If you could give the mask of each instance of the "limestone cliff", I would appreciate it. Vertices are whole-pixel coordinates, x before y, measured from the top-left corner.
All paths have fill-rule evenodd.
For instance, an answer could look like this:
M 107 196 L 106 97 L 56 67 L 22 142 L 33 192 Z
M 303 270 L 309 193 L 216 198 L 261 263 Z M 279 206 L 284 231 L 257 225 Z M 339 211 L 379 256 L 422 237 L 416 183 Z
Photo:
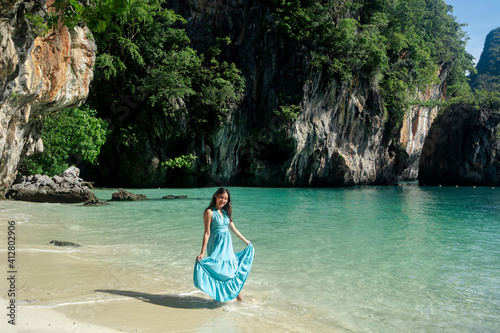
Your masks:
M 115 98 L 125 100 L 119 107 L 105 105 L 101 111 L 115 121 L 116 129 L 101 152 L 97 182 L 104 185 L 129 187 L 231 185 L 256 186 L 348 186 L 360 184 L 392 184 L 401 179 L 416 179 L 422 146 L 430 126 L 438 111 L 436 107 L 413 106 L 404 119 L 402 128 L 395 129 L 384 108 L 377 78 L 366 72 L 353 73 L 353 79 L 340 83 L 340 78 L 326 69 L 312 68 L 312 56 L 316 46 L 292 38 L 281 32 L 276 23 L 275 12 L 268 1 L 215 1 L 197 0 L 175 1 L 168 1 L 168 6 L 188 21 L 177 26 L 186 30 L 192 48 L 206 56 L 219 39 L 230 38 L 231 44 L 219 46 L 227 61 L 232 62 L 241 70 L 246 82 L 244 96 L 240 104 L 230 111 L 222 124 L 216 124 L 205 132 L 185 134 L 189 130 L 181 118 L 177 124 L 166 124 L 164 112 L 142 107 L 145 101 L 138 96 L 124 94 Z M 447 64 L 438 68 L 440 82 L 419 93 L 416 98 L 425 101 L 444 98 L 446 87 L 445 83 L 450 70 Z M 189 154 L 197 155 L 194 167 L 189 171 L 166 170 L 161 163 L 169 158 Z M 136 140 L 122 145 L 124 134 L 129 134 L 128 127 Z M 183 110 L 186 118 L 190 110 Z
M 500 185 L 500 114 L 497 107 L 477 109 L 473 106 L 467 105 L 458 105 L 446 111 L 436 119 L 426 139 L 420 164 L 419 183 L 425 185 L 437 185 L 496 186 Z
M 406 152 L 408 157 L 407 163 L 403 166 L 399 166 L 401 173 L 400 180 L 415 180 L 418 178 L 419 164 L 425 140 L 432 124 L 437 115 L 439 110 L 438 106 L 429 107 L 419 106 L 413 106 L 405 116 L 400 135 L 400 141 Z M 433 101 L 444 100 L 446 91 L 446 88 L 444 83 L 450 70 L 445 66 L 441 66 L 439 70 L 439 77 L 441 83 L 429 88 L 425 93 L 419 93 L 418 99 L 421 101 Z
M 15 177 L 20 160 L 24 155 L 44 150 L 39 134 L 43 116 L 68 107 L 81 104 L 87 97 L 89 84 L 93 77 L 93 70 L 96 48 L 88 28 L 76 27 L 70 30 L 64 27 L 44 37 L 40 36 L 36 37 L 26 16 L 27 12 L 43 14 L 43 10 L 38 6 L 46 1 L 27 1 L 9 0 L 0 2 L 0 168 L 0 195 L 3 196 L 5 189 L 11 185 Z
M 213 42 L 214 36 L 206 31 L 217 31 L 220 36 L 229 36 L 233 42 L 229 51 L 233 59 L 242 69 L 247 85 L 244 102 L 234 113 L 229 124 L 201 142 L 193 143 L 190 150 L 199 156 L 198 166 L 206 170 L 205 178 L 195 174 L 191 184 L 203 185 L 207 183 L 271 186 L 346 186 L 360 184 L 390 184 L 400 179 L 416 179 L 418 172 L 418 164 L 425 137 L 439 108 L 415 106 L 406 115 L 401 132 L 394 134 L 388 130 L 380 96 L 371 78 L 355 77 L 349 85 L 341 85 L 326 73 L 312 74 L 308 69 L 307 55 L 302 46 L 292 42 L 277 31 L 270 11 L 264 2 L 231 1 L 187 1 L 183 3 L 173 1 L 169 4 L 187 19 L 186 28 L 194 46 L 202 52 Z M 445 93 L 444 82 L 448 74 L 448 67 L 442 66 L 439 70 L 441 82 L 419 94 L 418 98 L 425 101 L 442 99 Z M 300 106 L 300 113 L 296 119 L 290 120 L 275 114 L 279 107 L 291 104 Z M 170 178 L 166 175 L 167 182 L 177 181 L 179 177 Z M 400 142 L 401 146 L 396 147 L 393 142 Z

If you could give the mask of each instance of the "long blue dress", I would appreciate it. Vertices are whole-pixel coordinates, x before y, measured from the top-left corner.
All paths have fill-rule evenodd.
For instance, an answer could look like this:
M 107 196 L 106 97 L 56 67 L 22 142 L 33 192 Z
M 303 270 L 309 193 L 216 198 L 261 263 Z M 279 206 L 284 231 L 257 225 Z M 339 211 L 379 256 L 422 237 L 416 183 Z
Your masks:
M 253 262 L 254 250 L 253 245 L 249 244 L 244 250 L 235 254 L 233 250 L 231 235 L 228 229 L 230 221 L 227 213 L 223 210 L 223 217 L 214 206 L 212 209 L 212 221 L 210 227 L 210 236 L 207 245 L 207 256 L 195 264 L 193 277 L 194 285 L 199 289 L 218 301 L 225 302 L 236 298 L 240 292 L 248 276 Z

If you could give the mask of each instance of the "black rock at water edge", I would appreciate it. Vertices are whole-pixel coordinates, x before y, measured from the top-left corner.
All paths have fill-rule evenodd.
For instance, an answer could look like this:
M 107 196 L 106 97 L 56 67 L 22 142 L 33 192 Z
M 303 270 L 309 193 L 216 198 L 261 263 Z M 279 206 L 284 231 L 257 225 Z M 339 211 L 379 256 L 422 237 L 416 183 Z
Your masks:
M 97 206 L 108 205 L 108 203 L 102 201 L 96 198 L 92 199 L 90 199 L 83 203 L 85 204 L 82 205 L 87 206 Z
M 74 247 L 81 247 L 81 245 L 72 242 L 66 241 L 61 241 L 53 240 L 48 244 L 52 244 L 56 246 L 61 246 L 61 247 L 65 246 Z
M 145 200 L 147 199 L 146 195 L 140 194 L 135 194 L 133 193 L 120 188 L 119 190 L 112 194 L 111 202 L 112 201 L 132 201 Z
M 167 195 L 162 197 L 164 199 L 186 199 L 189 198 L 185 195 Z

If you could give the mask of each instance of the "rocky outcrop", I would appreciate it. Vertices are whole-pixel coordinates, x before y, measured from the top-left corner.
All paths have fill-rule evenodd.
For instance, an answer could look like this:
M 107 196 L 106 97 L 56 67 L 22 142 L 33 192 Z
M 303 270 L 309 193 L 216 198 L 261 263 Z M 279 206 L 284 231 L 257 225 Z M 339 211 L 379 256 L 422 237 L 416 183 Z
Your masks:
M 97 199 L 92 191 L 87 187 L 82 185 L 83 180 L 78 177 L 79 171 L 76 167 L 72 167 L 60 175 L 51 177 L 44 175 L 24 176 L 19 184 L 15 184 L 6 191 L 6 198 L 24 201 L 39 202 L 62 203 L 78 203 L 87 201 Z
M 375 79 L 357 75 L 350 82 L 341 84 L 329 73 L 323 72 L 312 74 L 309 66 L 312 48 L 284 36 L 276 26 L 272 11 L 265 1 L 202 1 L 168 1 L 168 6 L 188 20 L 184 26 L 191 41 L 190 45 L 200 53 L 206 53 L 216 42 L 216 37 L 228 36 L 232 43 L 222 50 L 241 70 L 246 82 L 244 97 L 240 105 L 227 114 L 224 125 L 210 133 L 184 137 L 164 124 L 161 117 L 140 109 L 140 99 L 123 106 L 142 123 L 134 134 L 139 140 L 129 146 L 117 148 L 120 134 L 115 134 L 115 141 L 110 140 L 102 151 L 99 172 L 105 171 L 102 182 L 113 179 L 109 186 L 152 187 L 167 186 L 211 186 L 227 184 L 249 186 L 348 186 L 362 184 L 393 184 L 401 178 L 415 180 L 424 139 L 438 109 L 430 107 L 413 107 L 406 115 L 401 133 L 393 133 L 387 126 L 387 120 Z M 192 171 L 165 170 L 161 163 L 171 156 L 196 154 Z M 439 69 L 440 82 L 415 96 L 425 101 L 443 98 L 448 69 L 444 66 Z M 289 107 L 300 111 L 296 118 L 280 115 L 278 110 Z M 403 143 L 396 146 L 394 141 Z
M 111 202 L 112 201 L 131 201 L 146 200 L 147 198 L 145 195 L 141 194 L 135 194 L 131 192 L 124 190 L 120 188 L 120 189 L 112 194 Z
M 107 203 L 102 201 L 96 198 L 92 198 L 94 199 L 90 199 L 83 203 L 85 204 L 82 205 L 87 206 L 101 206 L 109 204 Z
M 431 126 L 439 111 L 439 106 L 434 106 L 428 107 L 416 105 L 411 108 L 405 115 L 400 135 L 400 142 L 407 154 L 407 162 L 404 167 L 398 166 L 403 170 L 398 170 L 397 174 L 400 174 L 399 180 L 416 180 L 418 177 L 420 160 L 425 140 L 429 132 Z M 439 70 L 439 76 L 441 83 L 426 90 L 428 91 L 418 93 L 418 99 L 421 101 L 435 101 L 444 100 L 445 96 L 445 81 L 450 69 L 443 64 Z
M 383 116 L 380 108 L 375 108 L 377 96 L 369 87 L 367 82 L 359 80 L 347 91 L 339 90 L 335 81 L 331 80 L 328 86 L 321 88 L 319 78 L 306 85 L 304 99 L 302 106 L 302 113 L 292 127 L 292 134 L 297 144 L 295 152 L 287 171 L 287 180 L 291 185 L 308 186 L 342 186 L 375 183 L 382 166 L 388 162 L 383 138 L 385 127 Z
M 476 67 L 477 71 L 477 74 L 471 74 L 469 83 L 472 89 L 477 90 L 485 90 L 493 92 L 498 92 L 500 89 L 500 28 L 496 28 L 488 33 L 486 37 L 484 47 Z
M 427 107 L 415 106 L 406 114 L 401 132 L 396 135 L 405 151 L 403 159 L 393 144 L 393 134 L 389 133 L 379 92 L 369 78 L 355 77 L 350 84 L 342 85 L 326 73 L 311 75 L 307 70 L 307 53 L 303 48 L 292 43 L 277 32 L 269 8 L 261 2 L 220 2 L 198 1 L 189 3 L 189 11 L 175 8 L 188 19 L 186 28 L 194 45 L 199 47 L 208 41 L 202 32 L 207 26 L 220 30 L 233 41 L 231 53 L 235 55 L 236 63 L 243 64 L 242 68 L 247 84 L 244 103 L 232 117 L 231 123 L 204 140 L 197 148 L 198 163 L 208 162 L 208 176 L 206 181 L 244 185 L 271 186 L 345 186 L 376 183 L 391 184 L 401 179 L 416 179 L 422 146 L 431 124 L 438 111 L 438 107 Z M 450 70 L 443 65 L 439 70 L 440 83 L 420 93 L 416 98 L 425 101 L 442 99 L 445 93 L 445 81 Z M 300 107 L 300 115 L 294 120 L 284 119 L 274 113 L 285 104 L 293 104 Z M 283 96 L 296 96 L 285 101 Z
M 385 184 L 392 184 L 401 179 L 416 179 L 418 172 L 418 165 L 424 141 L 432 122 L 438 111 L 438 107 L 430 108 L 415 106 L 405 115 L 399 138 L 406 152 L 404 158 L 391 145 L 391 141 L 386 130 L 386 122 L 378 93 L 370 89 L 370 84 L 365 80 L 355 80 L 352 86 L 347 89 L 340 89 L 340 93 L 335 81 L 331 80 L 328 87 L 320 88 L 318 78 L 305 85 L 304 100 L 302 104 L 302 113 L 294 124 L 292 130 L 293 138 L 297 144 L 295 153 L 286 173 L 290 184 L 305 186 L 339 186 L 380 183 Z M 443 84 L 439 84 L 418 96 L 421 101 L 442 99 L 444 92 Z M 441 67 L 439 74 L 442 83 L 448 74 L 446 67 Z M 408 159 L 403 163 L 398 159 Z
M 84 27 L 76 27 L 70 30 L 64 27 L 46 36 L 35 36 L 30 23 L 26 17 L 26 13 L 43 14 L 43 10 L 39 6 L 44 5 L 45 1 L 28 1 L 4 0 L 0 6 L 0 177 L 0 198 L 15 179 L 18 166 L 22 157 L 44 149 L 39 133 L 44 115 L 49 114 L 68 107 L 80 105 L 86 98 L 89 92 L 89 84 L 92 79 L 96 48 L 90 31 Z
M 496 110 L 478 110 L 471 106 L 460 106 L 447 111 L 435 120 L 425 142 L 419 168 L 419 184 L 426 185 L 446 185 L 485 186 L 500 186 L 500 113 Z

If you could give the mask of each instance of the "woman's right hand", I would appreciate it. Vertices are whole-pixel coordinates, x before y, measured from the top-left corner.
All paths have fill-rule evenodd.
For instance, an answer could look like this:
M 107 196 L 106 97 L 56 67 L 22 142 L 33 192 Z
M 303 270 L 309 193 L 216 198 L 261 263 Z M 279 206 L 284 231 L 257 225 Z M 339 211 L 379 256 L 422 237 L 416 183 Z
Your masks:
M 203 254 L 201 254 L 196 257 L 196 261 L 198 262 L 203 259 Z

